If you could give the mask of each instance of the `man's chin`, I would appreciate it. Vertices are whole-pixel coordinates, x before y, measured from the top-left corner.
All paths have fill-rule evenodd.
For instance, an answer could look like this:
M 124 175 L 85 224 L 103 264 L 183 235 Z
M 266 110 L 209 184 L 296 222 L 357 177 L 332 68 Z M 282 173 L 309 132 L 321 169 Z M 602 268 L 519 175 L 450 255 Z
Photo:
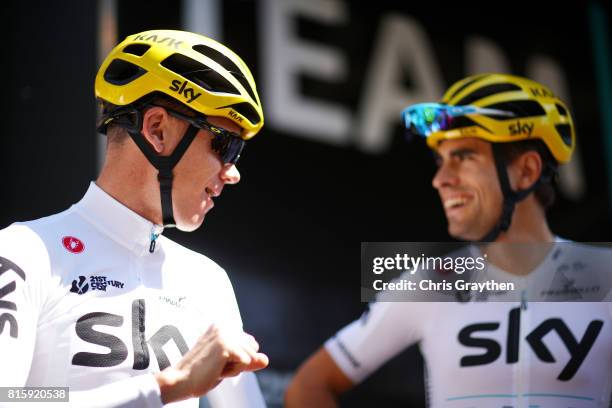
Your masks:
M 192 232 L 196 230 L 203 224 L 204 220 L 204 215 L 200 216 L 194 216 L 193 218 L 186 222 L 177 220 L 177 223 L 176 228 L 181 231 L 186 232 Z
M 448 228 L 448 234 L 453 238 L 458 240 L 467 241 L 478 241 L 485 234 L 479 235 L 479 234 L 469 230 L 469 229 L 462 225 L 454 225 L 451 223 L 449 223 Z

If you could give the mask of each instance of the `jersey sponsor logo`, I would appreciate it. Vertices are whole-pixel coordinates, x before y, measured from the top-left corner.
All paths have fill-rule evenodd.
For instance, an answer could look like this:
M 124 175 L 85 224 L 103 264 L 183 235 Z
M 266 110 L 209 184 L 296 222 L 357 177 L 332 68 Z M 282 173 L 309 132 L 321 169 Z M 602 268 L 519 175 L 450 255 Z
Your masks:
M 179 308 L 183 308 L 184 306 L 184 302 L 183 302 L 186 298 L 186 296 L 172 296 L 174 297 L 164 295 L 160 295 L 158 298 L 160 302 Z
M 66 236 L 62 238 L 62 243 L 65 248 L 70 252 L 76 254 L 83 252 L 85 247 L 82 241 L 75 237 L 70 236 Z
M 94 290 L 102 291 L 106 292 L 107 287 L 114 287 L 120 289 L 124 288 L 124 283 L 116 280 L 109 280 L 106 276 L 97 275 L 89 277 L 89 284 L 85 276 L 79 276 L 78 281 L 76 279 L 72 281 L 70 292 L 76 293 L 80 295 L 85 294 L 89 289 Z
M 202 93 L 195 93 L 195 89 L 186 85 L 190 82 L 187 81 L 173 80 L 169 89 L 175 92 L 184 97 L 187 101 L 187 103 L 190 103 L 197 99 Z
M 9 294 L 16 290 L 16 280 L 14 280 L 1 288 L 0 289 L 0 337 L 4 333 L 4 329 L 7 323 L 9 326 L 9 335 L 14 338 L 18 338 L 18 323 L 14 315 L 9 312 L 2 313 L 2 310 L 18 311 L 17 305 L 13 302 L 3 299 Z M 9 271 L 11 271 L 24 281 L 26 280 L 26 275 L 22 269 L 13 262 L 6 258 L 0 257 L 0 276 Z
M 106 353 L 78 352 L 73 355 L 72 361 L 73 365 L 92 367 L 112 367 L 122 363 L 128 358 L 128 345 L 118 337 L 93 328 L 101 326 L 122 327 L 124 322 L 124 316 L 103 312 L 92 312 L 84 315 L 78 319 L 75 328 L 76 333 L 79 338 L 89 343 L 101 346 L 110 350 Z M 137 299 L 132 302 L 131 319 L 132 335 L 131 342 L 134 353 L 132 368 L 136 370 L 148 369 L 150 362 L 149 346 L 155 355 L 160 371 L 168 367 L 172 364 L 163 348 L 168 348 L 168 343 L 173 342 L 182 356 L 188 351 L 188 347 L 178 328 L 172 325 L 164 325 L 146 341 L 145 334 L 145 324 L 146 308 L 144 299 Z
M 83 276 L 79 276 L 78 283 L 76 279 L 72 281 L 70 292 L 76 293 L 80 295 L 85 293 L 87 292 L 89 288 L 89 284 L 86 282 L 86 278 Z
M 525 339 L 536 355 L 542 362 L 553 363 L 557 361 L 543 340 L 545 336 L 555 332 L 568 351 L 570 358 L 556 379 L 562 381 L 568 381 L 572 379 L 589 353 L 603 326 L 603 321 L 596 319 L 591 321 L 581 339 L 576 338 L 570 329 L 561 318 L 551 318 L 542 322 L 528 334 Z M 500 322 L 487 322 L 469 325 L 462 329 L 458 335 L 459 342 L 466 347 L 484 349 L 486 353 L 463 356 L 460 361 L 460 366 L 465 367 L 489 364 L 495 362 L 500 356 L 502 352 L 502 346 L 496 340 L 480 336 L 474 336 L 478 333 L 496 331 L 500 326 Z M 513 364 L 519 362 L 520 331 L 521 315 L 520 308 L 515 308 L 509 311 L 509 318 L 506 349 L 506 363 Z
M 586 294 L 591 294 L 600 292 L 602 288 L 598 284 L 582 286 L 576 284 L 575 279 L 568 279 L 563 285 L 557 288 L 551 288 L 540 292 L 541 296 L 555 297 L 556 296 L 566 297 L 571 296 L 582 296 Z

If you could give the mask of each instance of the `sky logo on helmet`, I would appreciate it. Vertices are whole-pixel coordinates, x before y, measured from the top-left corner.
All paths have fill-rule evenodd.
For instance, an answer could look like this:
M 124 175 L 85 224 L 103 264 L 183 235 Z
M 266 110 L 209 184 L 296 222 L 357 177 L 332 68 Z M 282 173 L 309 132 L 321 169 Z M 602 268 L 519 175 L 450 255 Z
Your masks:
M 520 120 L 515 123 L 511 124 L 508 128 L 511 136 L 522 135 L 526 135 L 530 137 L 532 133 L 535 126 L 534 122 L 521 122 Z
M 188 87 L 188 81 L 173 80 L 169 89 L 173 91 L 178 93 L 179 95 L 183 96 L 187 99 L 187 103 L 190 103 L 197 99 L 202 93 L 195 93 L 194 88 Z
M 172 46 L 176 49 L 178 49 L 178 46 L 184 42 L 170 37 L 164 37 L 159 40 L 158 35 L 154 34 L 147 35 L 145 34 L 139 34 L 132 40 L 137 41 L 146 41 L 153 42 L 157 44 L 162 44 L 166 43 L 167 46 L 172 47 Z

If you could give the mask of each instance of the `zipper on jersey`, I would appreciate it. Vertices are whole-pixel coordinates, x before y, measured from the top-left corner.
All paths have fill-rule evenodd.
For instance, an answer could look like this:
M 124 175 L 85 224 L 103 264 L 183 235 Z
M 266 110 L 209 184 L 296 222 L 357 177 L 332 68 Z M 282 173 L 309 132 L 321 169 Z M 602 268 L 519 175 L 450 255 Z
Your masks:
M 527 304 L 526 291 L 524 288 L 521 293 L 521 309 L 524 311 L 528 310 L 527 309 Z
M 153 225 L 152 230 L 151 228 L 150 243 L 149 252 L 152 253 L 154 252 L 156 245 L 156 241 L 159 236 L 163 231 L 163 226 Z

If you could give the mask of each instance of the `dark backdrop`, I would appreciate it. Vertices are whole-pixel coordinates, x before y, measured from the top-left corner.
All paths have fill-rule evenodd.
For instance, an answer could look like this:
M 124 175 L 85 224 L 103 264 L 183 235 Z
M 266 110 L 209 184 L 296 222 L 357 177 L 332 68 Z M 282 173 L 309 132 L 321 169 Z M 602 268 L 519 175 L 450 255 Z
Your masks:
M 271 368 L 259 378 L 272 402 L 277 401 L 290 372 L 338 328 L 357 317 L 364 307 L 359 294 L 359 249 L 361 241 L 448 241 L 442 209 L 430 184 L 434 169 L 430 154 L 423 143 L 406 144 L 397 121 L 391 148 L 380 154 L 368 154 L 351 144 L 341 147 L 278 130 L 272 120 L 248 146 L 239 166 L 243 177 L 240 185 L 228 187 L 201 229 L 191 234 L 169 231 L 168 236 L 204 253 L 225 267 L 234 283 L 247 331 L 254 333 L 271 359 Z M 561 195 L 548 216 L 554 232 L 571 239 L 595 241 L 610 240 L 610 207 L 605 170 L 606 159 L 597 100 L 598 91 L 587 3 L 565 3 L 552 14 L 519 7 L 498 10 L 490 2 L 488 10 L 411 5 L 407 2 L 346 2 L 349 20 L 339 27 L 298 19 L 298 36 L 342 50 L 351 69 L 342 81 L 328 82 L 305 75 L 300 76 L 300 92 L 306 96 L 342 105 L 357 116 L 368 65 L 374 56 L 375 38 L 382 15 L 390 12 L 415 18 L 425 29 L 446 86 L 465 75 L 464 38 L 474 34 L 487 37 L 504 49 L 514 74 L 525 74 L 525 60 L 534 53 L 544 53 L 564 68 L 577 124 L 586 189 L 576 200 Z M 93 85 L 96 69 L 97 11 L 95 2 L 9 2 L 5 7 L 8 31 L 4 57 L 4 128 L 0 167 L 2 178 L 0 226 L 61 211 L 79 199 L 96 175 L 95 108 Z M 387 366 L 345 399 L 347 406 L 421 406 L 424 398 L 420 358 L 413 348 Z M 223 41 L 244 58 L 258 79 L 262 76 L 261 8 L 255 1 L 223 0 L 221 22 Z M 181 3 L 172 1 L 117 2 L 118 37 L 150 28 L 181 28 Z M 265 99 L 266 90 L 260 83 L 259 90 Z

